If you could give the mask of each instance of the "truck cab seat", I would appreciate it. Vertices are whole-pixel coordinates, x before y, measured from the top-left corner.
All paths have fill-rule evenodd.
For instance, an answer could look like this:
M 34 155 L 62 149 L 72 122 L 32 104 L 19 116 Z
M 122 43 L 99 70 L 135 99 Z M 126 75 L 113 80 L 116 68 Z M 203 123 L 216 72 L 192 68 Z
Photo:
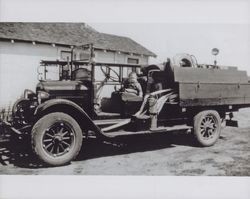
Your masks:
M 72 73 L 72 80 L 79 81 L 80 81 L 86 86 L 90 88 L 92 84 L 91 79 L 91 73 L 88 69 L 84 68 L 79 68 L 75 70 Z

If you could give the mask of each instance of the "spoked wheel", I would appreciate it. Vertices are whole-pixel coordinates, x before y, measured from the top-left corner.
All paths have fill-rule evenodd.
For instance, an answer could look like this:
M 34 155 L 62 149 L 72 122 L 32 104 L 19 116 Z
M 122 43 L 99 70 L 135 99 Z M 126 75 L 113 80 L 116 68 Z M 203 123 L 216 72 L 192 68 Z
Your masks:
M 47 129 L 46 128 L 42 141 L 43 143 L 43 147 L 45 151 L 55 157 L 61 156 L 68 152 L 72 146 L 75 141 L 75 135 L 72 131 L 72 130 L 67 123 L 63 122 L 58 122 L 56 123 Z
M 204 146 L 210 146 L 214 144 L 218 139 L 220 135 L 221 131 L 221 120 L 219 115 L 217 111 L 209 110 L 207 111 L 203 111 L 197 114 L 194 118 L 194 134 L 197 141 L 199 145 Z
M 32 130 L 32 143 L 34 151 L 42 161 L 50 165 L 58 166 L 59 165 L 63 165 L 69 162 L 76 157 L 79 152 L 81 148 L 82 142 L 82 132 L 80 127 L 78 123 L 70 116 L 63 113 L 58 112 L 54 113 L 51 113 L 41 118 L 34 126 Z

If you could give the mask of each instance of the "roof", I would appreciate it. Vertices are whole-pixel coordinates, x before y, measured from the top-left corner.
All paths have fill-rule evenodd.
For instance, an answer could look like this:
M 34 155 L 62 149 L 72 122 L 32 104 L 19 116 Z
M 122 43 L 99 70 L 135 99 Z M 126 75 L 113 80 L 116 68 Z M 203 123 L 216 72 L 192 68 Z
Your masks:
M 156 56 L 155 54 L 133 40 L 127 37 L 120 36 L 102 33 L 98 32 L 88 25 L 84 23 L 30 23 L 8 22 L 0 22 L 0 39 L 11 39 L 23 41 L 32 41 L 46 43 L 50 43 L 65 45 L 82 45 L 88 43 L 93 43 L 95 48 L 107 50 L 118 51 L 129 53 L 140 54 L 150 56 Z

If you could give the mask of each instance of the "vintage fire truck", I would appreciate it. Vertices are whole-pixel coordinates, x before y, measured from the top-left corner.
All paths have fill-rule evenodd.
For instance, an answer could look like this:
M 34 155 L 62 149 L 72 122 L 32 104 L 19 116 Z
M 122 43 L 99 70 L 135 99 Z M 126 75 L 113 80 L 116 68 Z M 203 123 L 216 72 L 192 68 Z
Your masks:
M 250 106 L 250 86 L 246 71 L 240 71 L 235 67 L 220 67 L 216 65 L 199 65 L 193 56 L 185 55 L 177 56 L 173 59 L 168 59 L 164 64 L 144 66 L 136 64 L 100 63 L 94 62 L 94 48 L 91 43 L 80 47 L 89 51 L 89 58 L 84 60 L 50 61 L 40 61 L 43 72 L 34 92 L 30 90 L 25 90 L 23 96 L 14 104 L 11 121 L 5 122 L 5 126 L 11 130 L 13 135 L 28 136 L 34 152 L 41 161 L 52 166 L 64 165 L 72 160 L 78 155 L 84 140 L 93 135 L 98 139 L 113 141 L 124 136 L 131 136 L 141 134 L 164 133 L 172 131 L 190 131 L 199 145 L 206 147 L 215 144 L 221 134 L 221 123 L 225 120 L 227 125 L 236 125 L 236 121 L 232 120 L 233 112 L 241 108 Z M 124 92 L 123 85 L 127 78 L 127 71 L 136 71 L 143 93 L 142 97 Z M 48 68 L 52 66 L 58 67 L 58 80 L 48 80 Z M 111 96 L 102 97 L 101 92 L 107 90 L 113 89 Z M 96 80 L 96 72 L 103 75 L 103 80 Z

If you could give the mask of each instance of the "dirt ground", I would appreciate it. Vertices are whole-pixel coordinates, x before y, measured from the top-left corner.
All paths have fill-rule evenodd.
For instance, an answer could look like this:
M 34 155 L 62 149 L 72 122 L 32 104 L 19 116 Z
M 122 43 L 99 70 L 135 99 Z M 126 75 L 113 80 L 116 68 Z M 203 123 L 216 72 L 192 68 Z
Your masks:
M 20 149 L 16 146 L 8 146 L 8 144 L 0 144 L 0 174 L 35 175 L 115 175 L 186 175 L 191 176 L 195 175 L 210 176 L 250 176 L 250 109 L 242 109 L 239 113 L 235 114 L 235 118 L 239 120 L 239 128 L 231 127 L 224 128 L 220 138 L 214 146 L 205 148 L 200 148 L 195 146 L 190 135 L 183 133 L 169 133 L 164 135 L 144 136 L 129 138 L 120 144 L 116 145 L 105 143 L 101 143 L 95 140 L 90 140 L 86 143 L 83 143 L 83 148 L 77 159 L 68 165 L 59 167 L 52 167 L 46 168 L 38 164 L 24 149 Z

